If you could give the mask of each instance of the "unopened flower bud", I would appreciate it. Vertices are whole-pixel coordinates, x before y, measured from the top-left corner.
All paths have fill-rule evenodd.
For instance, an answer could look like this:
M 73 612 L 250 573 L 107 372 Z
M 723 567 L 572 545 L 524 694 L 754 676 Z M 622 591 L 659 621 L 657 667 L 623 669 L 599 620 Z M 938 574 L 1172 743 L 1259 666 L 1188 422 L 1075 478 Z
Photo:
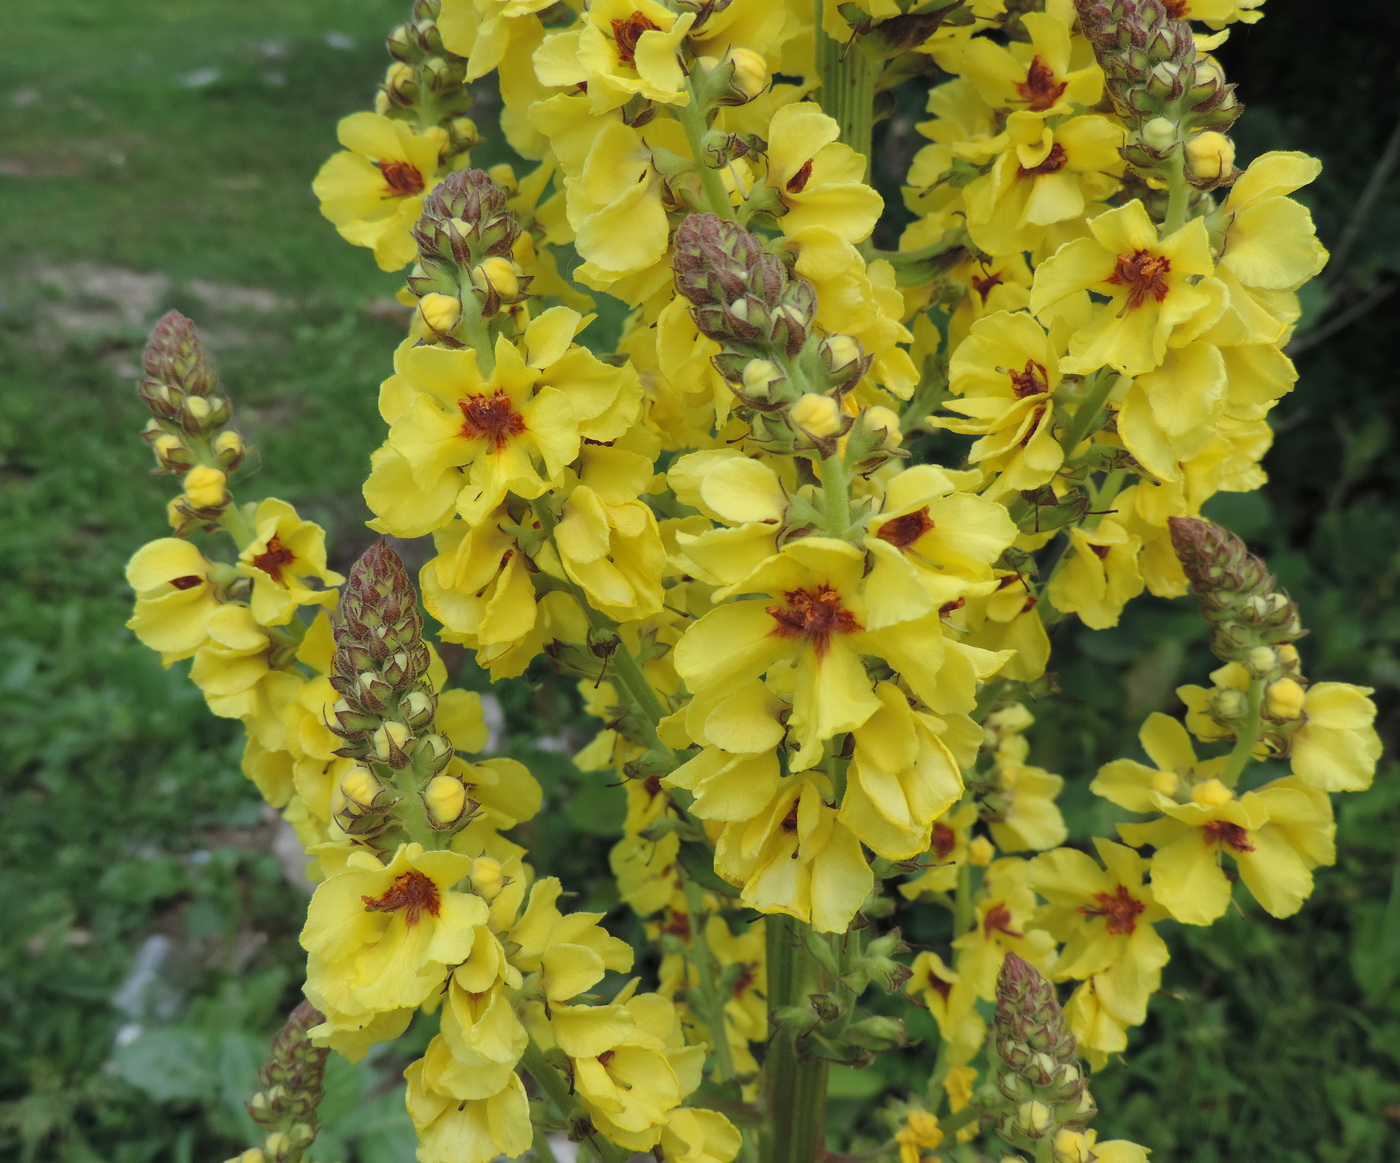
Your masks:
M 747 100 L 752 100 L 761 94 L 767 86 L 769 76 L 766 61 L 762 54 L 752 49 L 743 47 L 732 47 L 729 53 L 733 66 L 733 74 L 730 82 L 732 87 Z
M 972 839 L 968 845 L 968 863 L 974 867 L 987 867 L 995 857 L 996 850 L 994 845 L 988 838 L 980 836 Z
M 471 271 L 472 283 L 483 291 L 493 292 L 506 300 L 514 300 L 519 294 L 519 273 L 514 263 L 501 256 L 490 256 Z
M 342 780 L 340 786 L 341 795 L 348 801 L 362 807 L 369 807 L 382 790 L 382 786 L 370 771 L 362 767 L 351 768 Z
M 217 509 L 226 504 L 228 499 L 226 474 L 218 469 L 198 464 L 188 472 L 183 481 L 183 487 L 191 505 L 197 509 Z M 189 403 L 204 403 L 203 398 L 194 398 Z
M 466 788 L 459 779 L 447 775 L 437 775 L 430 781 L 424 795 L 424 800 L 433 819 L 439 824 L 449 826 L 461 818 L 465 810 L 467 802 Z
M 1056 1134 L 1053 1141 L 1053 1163 L 1091 1163 L 1097 1156 L 1092 1152 L 1086 1135 L 1081 1131 L 1066 1129 L 1061 1129 Z
M 1223 688 L 1214 690 L 1208 701 L 1208 709 L 1211 716 L 1222 723 L 1234 722 L 1244 718 L 1248 710 L 1247 698 L 1244 692 L 1233 688 Z
M 442 334 L 450 333 L 461 319 L 462 307 L 460 300 L 456 297 L 433 292 L 423 296 L 418 303 L 423 320 L 432 331 Z
M 1199 784 L 1191 790 L 1191 801 L 1200 806 L 1208 808 L 1219 808 L 1232 801 L 1234 797 L 1233 792 L 1217 779 L 1210 779 Z
M 502 866 L 498 860 L 490 857 L 482 856 L 474 859 L 469 877 L 473 892 L 489 902 L 498 895 L 505 882 Z
M 407 757 L 403 749 L 412 737 L 408 727 L 401 723 L 391 721 L 383 724 L 374 734 L 372 744 L 372 753 L 374 758 L 389 765 L 397 770 L 407 765 Z
M 1278 663 L 1277 653 L 1269 646 L 1260 646 L 1249 649 L 1243 661 L 1243 665 L 1256 677 L 1261 677 L 1268 674 L 1275 669 Z
M 806 393 L 793 404 L 789 413 L 793 423 L 818 438 L 835 436 L 841 433 L 843 417 L 839 402 L 831 397 L 814 393 Z
M 1030 1100 L 1019 1105 L 1016 1112 L 1016 1121 L 1019 1129 L 1032 1138 L 1043 1136 L 1052 1124 L 1051 1111 L 1045 1104 L 1035 1100 Z
M 1142 126 L 1141 136 L 1145 144 L 1159 151 L 1166 151 L 1175 143 L 1178 137 L 1178 127 L 1176 123 L 1164 117 L 1153 117 Z
M 745 364 L 743 370 L 743 387 L 745 395 L 757 400 L 768 399 L 772 395 L 774 388 L 785 380 L 782 370 L 774 361 L 763 359 L 752 359 Z
M 194 465 L 193 459 L 183 440 L 174 435 L 166 433 L 156 437 L 152 443 L 152 448 L 162 468 L 171 471 L 187 470 Z
M 1305 693 L 1303 687 L 1292 678 L 1283 678 L 1269 685 L 1265 693 L 1265 711 L 1271 718 L 1287 720 L 1299 718 L 1303 712 Z
M 883 444 L 889 447 L 897 447 L 902 443 L 903 437 L 899 416 L 891 409 L 876 405 L 863 410 L 861 423 L 868 431 L 884 431 Z
M 247 447 L 241 435 L 234 430 L 224 430 L 216 438 L 213 444 L 213 451 L 225 470 L 231 472 L 241 465 L 247 454 Z
M 1197 134 L 1186 145 L 1187 166 L 1191 176 L 1199 182 L 1216 183 L 1234 172 L 1235 148 L 1233 140 L 1221 133 L 1211 129 Z
M 263 1152 L 275 1160 L 284 1157 L 292 1147 L 292 1143 L 288 1135 L 283 1132 L 274 1132 L 266 1137 L 263 1144 Z
M 425 690 L 412 690 L 400 702 L 398 713 L 402 721 L 413 730 L 420 730 L 427 727 L 432 723 L 436 711 L 435 698 Z

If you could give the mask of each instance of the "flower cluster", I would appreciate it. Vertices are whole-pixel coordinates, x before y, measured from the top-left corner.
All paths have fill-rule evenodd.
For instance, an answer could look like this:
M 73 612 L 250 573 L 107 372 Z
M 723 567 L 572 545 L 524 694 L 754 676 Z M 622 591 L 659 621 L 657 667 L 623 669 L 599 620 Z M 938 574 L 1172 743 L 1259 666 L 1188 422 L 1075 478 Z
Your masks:
M 1200 516 L 1213 495 L 1259 487 L 1272 409 L 1296 378 L 1283 349 L 1299 316 L 1297 291 L 1326 261 L 1306 209 L 1289 196 L 1319 172 L 1312 158 L 1271 152 L 1238 170 L 1228 130 L 1242 109 L 1210 51 L 1259 4 L 1089 0 L 822 3 L 764 0 L 416 0 L 374 109 L 348 117 L 315 189 L 340 234 L 405 276 L 413 322 L 378 393 L 386 432 L 363 489 L 379 533 L 433 544 L 419 581 L 426 613 L 498 682 L 542 664 L 574 678 L 600 729 L 576 765 L 627 787 L 611 871 L 660 957 L 658 991 L 598 987 L 634 957 L 592 914 L 561 914 L 561 891 L 504 832 L 541 809 L 540 787 L 519 763 L 465 758 L 486 743 L 479 700 L 449 686 L 399 560 L 382 544 L 355 565 L 335 615 L 322 535 L 280 500 L 236 507 L 227 486 L 244 453 L 189 325 L 176 318 L 157 326 L 142 388 L 160 467 L 185 474 L 168 537 L 133 558 L 134 630 L 170 662 L 187 658 L 214 711 L 246 721 L 249 775 L 298 828 L 320 876 L 303 934 L 317 1043 L 354 1057 L 429 1013 L 439 1031 L 406 1077 L 423 1163 L 518 1155 L 552 1127 L 612 1161 L 643 1150 L 675 1163 L 818 1158 L 826 1065 L 863 1062 L 908 1041 L 870 987 L 926 1005 L 943 1039 L 927 1091 L 884 1111 L 901 1163 L 915 1163 L 994 1124 L 1005 1143 L 1054 1160 L 1142 1159 L 1135 1144 L 1096 1142 L 1080 1052 L 1097 1069 L 1144 1019 L 1169 955 L 1158 925 L 1211 923 L 1231 900 L 1224 856 L 1268 913 L 1293 914 L 1334 852 L 1330 793 L 1366 787 L 1380 751 L 1366 690 L 1302 677 L 1299 612 L 1237 540 Z M 1088 786 L 1126 814 L 1116 835 L 1073 845 L 1056 800 L 1067 778 L 1032 763 L 1032 701 L 1051 693 L 1049 630 L 1068 616 L 1103 629 L 1136 597 L 1190 592 L 1213 629 L 1213 687 L 1181 687 L 1184 719 L 1154 711 L 1141 730 L 1147 758 L 1107 763 Z M 869 178 L 876 93 L 939 71 L 902 193 L 912 221 L 890 251 L 872 242 L 886 207 Z M 470 88 L 496 71 L 502 133 L 522 164 L 471 169 Z M 908 960 L 897 917 L 930 907 L 947 913 L 947 941 Z M 597 352 L 589 291 L 622 305 L 612 352 Z M 238 562 L 213 563 L 185 537 L 218 528 L 234 537 Z M 989 1013 L 998 1071 L 978 1086 Z M 1262 760 L 1290 762 L 1290 776 L 1254 780 Z M 741 1119 L 686 1102 L 698 1091 Z M 1050 981 L 1076 983 L 1062 1012 Z

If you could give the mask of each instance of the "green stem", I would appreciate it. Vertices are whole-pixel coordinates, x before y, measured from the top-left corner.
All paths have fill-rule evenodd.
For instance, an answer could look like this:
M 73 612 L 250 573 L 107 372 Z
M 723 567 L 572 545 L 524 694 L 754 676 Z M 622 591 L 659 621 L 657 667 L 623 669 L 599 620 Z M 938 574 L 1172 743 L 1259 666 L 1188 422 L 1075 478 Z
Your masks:
M 1162 232 L 1164 237 L 1173 234 L 1185 224 L 1191 196 L 1191 188 L 1187 182 L 1185 169 L 1186 163 L 1185 149 L 1184 144 L 1173 153 L 1171 163 L 1172 168 L 1168 180 L 1169 197 L 1167 210 Z
M 1236 737 L 1236 741 L 1220 774 L 1220 779 L 1227 787 L 1234 788 L 1245 768 L 1253 758 L 1253 752 L 1263 730 L 1262 708 L 1265 690 L 1265 680 L 1256 678 L 1251 681 L 1247 697 L 1246 721 L 1244 727 Z
M 708 944 L 706 933 L 702 889 L 698 883 L 687 877 L 683 883 L 690 920 L 693 951 L 691 963 L 695 965 L 699 979 L 699 989 L 703 1002 L 703 1017 L 710 1034 L 716 1066 L 721 1082 L 729 1082 L 735 1077 L 735 1069 L 726 1030 L 724 1011 L 724 999 L 720 995 L 715 974 L 717 962 Z
M 866 164 L 866 178 L 869 173 L 873 119 L 874 90 L 879 71 L 876 60 L 862 48 L 855 38 L 844 44 L 828 37 L 821 29 L 825 0 L 814 0 L 816 31 L 816 63 L 821 82 L 819 96 L 823 110 L 837 121 L 840 128 L 839 140 L 861 155 Z
M 1091 374 L 1085 385 L 1085 394 L 1061 437 L 1061 444 L 1067 456 L 1072 455 L 1082 440 L 1101 425 L 1105 403 L 1117 380 L 1117 374 L 1113 369 L 1105 368 Z
M 801 1059 L 795 1036 L 776 1022 L 775 1013 L 788 1006 L 800 1004 L 813 990 L 813 962 L 802 949 L 799 922 L 785 916 L 769 915 L 766 920 L 767 977 L 771 1040 L 763 1067 L 766 1117 L 761 1133 L 760 1163 L 809 1163 L 821 1157 L 824 1146 L 824 1121 L 828 1063 L 820 1059 Z
M 686 105 L 674 107 L 677 118 L 685 133 L 699 178 L 710 206 L 710 210 L 724 220 L 735 221 L 735 213 L 718 171 L 705 163 L 704 138 L 708 128 L 705 113 L 701 106 L 694 78 L 690 77 L 687 82 L 690 99 Z
M 839 451 L 821 460 L 821 471 L 823 502 L 827 535 L 837 539 L 845 538 L 850 528 L 850 514 L 849 489 L 843 457 Z
M 965 859 L 958 867 L 954 903 L 954 941 L 971 929 L 973 911 L 971 879 L 971 867 Z

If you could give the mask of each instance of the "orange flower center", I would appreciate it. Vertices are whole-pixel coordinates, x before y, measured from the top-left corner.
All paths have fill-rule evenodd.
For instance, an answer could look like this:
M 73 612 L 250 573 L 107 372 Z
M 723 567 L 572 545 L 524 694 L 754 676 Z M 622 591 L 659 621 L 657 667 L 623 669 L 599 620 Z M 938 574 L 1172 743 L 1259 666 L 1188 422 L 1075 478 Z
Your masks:
M 1126 309 L 1131 310 L 1137 309 L 1150 297 L 1160 304 L 1165 298 L 1170 290 L 1165 277 L 1171 268 L 1170 260 L 1166 256 L 1154 255 L 1146 249 L 1137 249 L 1130 255 L 1118 254 L 1114 271 L 1107 280 L 1109 284 L 1128 287 Z
M 384 179 L 388 197 L 404 197 L 421 193 L 426 185 L 418 169 L 408 162 L 389 159 L 379 159 L 378 166 Z
M 458 400 L 458 406 L 463 415 L 462 435 L 469 439 L 484 439 L 490 441 L 494 451 L 499 452 L 515 437 L 526 431 L 525 419 L 514 409 L 509 397 L 501 391 L 492 396 L 472 396 Z
M 282 569 L 294 562 L 295 556 L 290 550 L 283 546 L 277 536 L 274 535 L 268 539 L 266 550 L 252 559 L 253 566 L 268 574 L 275 583 L 283 584 Z
M 205 579 L 197 575 L 189 575 L 176 578 L 170 580 L 169 584 L 180 590 L 187 590 L 200 584 Z
M 923 535 L 934 528 L 935 524 L 929 515 L 929 508 L 926 506 L 918 511 L 894 518 L 883 525 L 877 536 L 901 550 L 907 549 L 920 539 Z
M 984 304 L 990 293 L 997 285 L 1001 285 L 1004 281 L 999 272 L 990 272 L 984 277 L 972 276 L 970 280 L 971 286 L 979 295 Z
M 812 590 L 800 589 L 784 592 L 785 605 L 768 606 L 765 610 L 777 624 L 771 633 L 783 638 L 803 637 L 811 644 L 819 659 L 828 651 L 832 634 L 859 632 L 862 628 L 852 613 L 841 606 L 841 595 L 834 587 L 821 585 Z
M 801 193 L 809 182 L 813 168 L 813 159 L 808 159 L 785 184 L 785 188 L 788 193 L 795 194 Z
M 1182 19 L 1186 17 L 1190 7 L 1189 0 L 1164 0 L 1163 5 L 1169 18 L 1174 19 Z
M 407 925 L 411 927 L 416 925 L 425 911 L 434 918 L 439 916 L 440 900 L 436 884 L 426 875 L 415 870 L 400 875 L 389 889 L 380 897 L 361 896 L 366 911 L 393 912 L 404 911 Z
M 1039 165 L 1029 168 L 1021 167 L 1019 172 L 1022 177 L 1027 177 L 1057 173 L 1067 165 L 1067 156 L 1064 147 L 1056 141 L 1052 146 L 1045 159 Z
M 597 1060 L 605 1069 L 615 1056 L 615 1051 L 611 1050 L 607 1050 L 597 1056 Z
M 756 967 L 750 964 L 742 964 L 740 973 L 733 986 L 733 997 L 738 998 L 743 996 L 756 980 Z
M 1208 845 L 1217 845 L 1222 844 L 1236 852 L 1253 852 L 1256 846 L 1249 842 L 1247 829 L 1235 823 L 1224 821 L 1210 821 L 1203 826 L 1203 840 Z
M 939 977 L 933 970 L 929 970 L 927 984 L 928 988 L 934 991 L 946 1002 L 951 992 L 952 982 Z
M 1021 938 L 1023 934 L 1011 928 L 1012 915 L 1009 909 L 1003 903 L 997 903 L 990 908 L 984 917 L 983 923 L 984 935 L 987 939 L 991 939 L 994 932 L 1000 932 L 1012 938 Z
M 940 861 L 944 861 L 951 855 L 956 845 L 956 834 L 953 828 L 941 821 L 933 825 L 931 841 L 931 848 L 934 856 Z
M 1067 82 L 1056 83 L 1054 71 L 1037 55 L 1032 60 L 1028 68 L 1026 80 L 1015 86 L 1022 99 L 1026 101 L 1029 110 L 1038 112 L 1050 109 L 1064 92 L 1067 87 Z
M 620 62 L 635 67 L 635 54 L 638 43 L 643 33 L 647 31 L 659 31 L 661 27 L 649 19 L 640 11 L 635 11 L 625 19 L 612 19 L 611 24 L 614 39 L 616 43 Z
M 1034 395 L 1044 394 L 1048 389 L 1048 377 L 1044 365 L 1034 360 L 1028 360 L 1022 372 L 1010 371 L 1005 372 L 1011 380 L 1013 391 L 1019 400 Z
M 1125 886 L 1118 885 L 1114 894 L 1102 893 L 1093 894 L 1099 908 L 1081 907 L 1078 911 L 1086 917 L 1105 917 L 1107 933 L 1114 935 L 1128 935 L 1134 932 L 1136 927 L 1136 917 L 1145 911 L 1145 904 L 1133 897 Z

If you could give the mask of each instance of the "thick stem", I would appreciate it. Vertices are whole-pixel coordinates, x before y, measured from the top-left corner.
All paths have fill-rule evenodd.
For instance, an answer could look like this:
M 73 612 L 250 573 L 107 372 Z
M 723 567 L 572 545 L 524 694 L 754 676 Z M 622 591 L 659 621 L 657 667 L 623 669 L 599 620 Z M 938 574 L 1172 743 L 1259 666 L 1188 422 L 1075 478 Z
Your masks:
M 821 30 L 824 0 L 814 0 L 816 31 L 816 63 L 821 82 L 819 97 L 823 110 L 837 121 L 840 128 L 839 140 L 860 154 L 866 163 L 866 178 L 869 173 L 873 119 L 874 88 L 879 72 L 876 60 L 864 50 L 855 38 L 844 44 L 829 37 Z
M 1172 168 L 1168 180 L 1168 206 L 1162 232 L 1164 237 L 1171 235 L 1185 224 L 1191 198 L 1191 188 L 1186 178 L 1185 166 L 1186 162 L 1184 146 L 1173 153 L 1171 163 Z
M 800 1005 L 810 993 L 816 992 L 816 966 L 801 946 L 801 923 L 785 916 L 771 915 L 766 918 L 767 984 L 771 1039 L 763 1068 L 766 1118 L 761 1134 L 760 1163 L 809 1163 L 821 1157 L 824 1146 L 824 1121 L 828 1063 L 819 1059 L 801 1059 L 795 1036 L 776 1021 L 776 1014 L 787 1006 Z
M 840 450 L 821 461 L 821 476 L 826 532 L 831 538 L 844 539 L 850 528 L 850 507 L 849 488 L 844 461 Z

